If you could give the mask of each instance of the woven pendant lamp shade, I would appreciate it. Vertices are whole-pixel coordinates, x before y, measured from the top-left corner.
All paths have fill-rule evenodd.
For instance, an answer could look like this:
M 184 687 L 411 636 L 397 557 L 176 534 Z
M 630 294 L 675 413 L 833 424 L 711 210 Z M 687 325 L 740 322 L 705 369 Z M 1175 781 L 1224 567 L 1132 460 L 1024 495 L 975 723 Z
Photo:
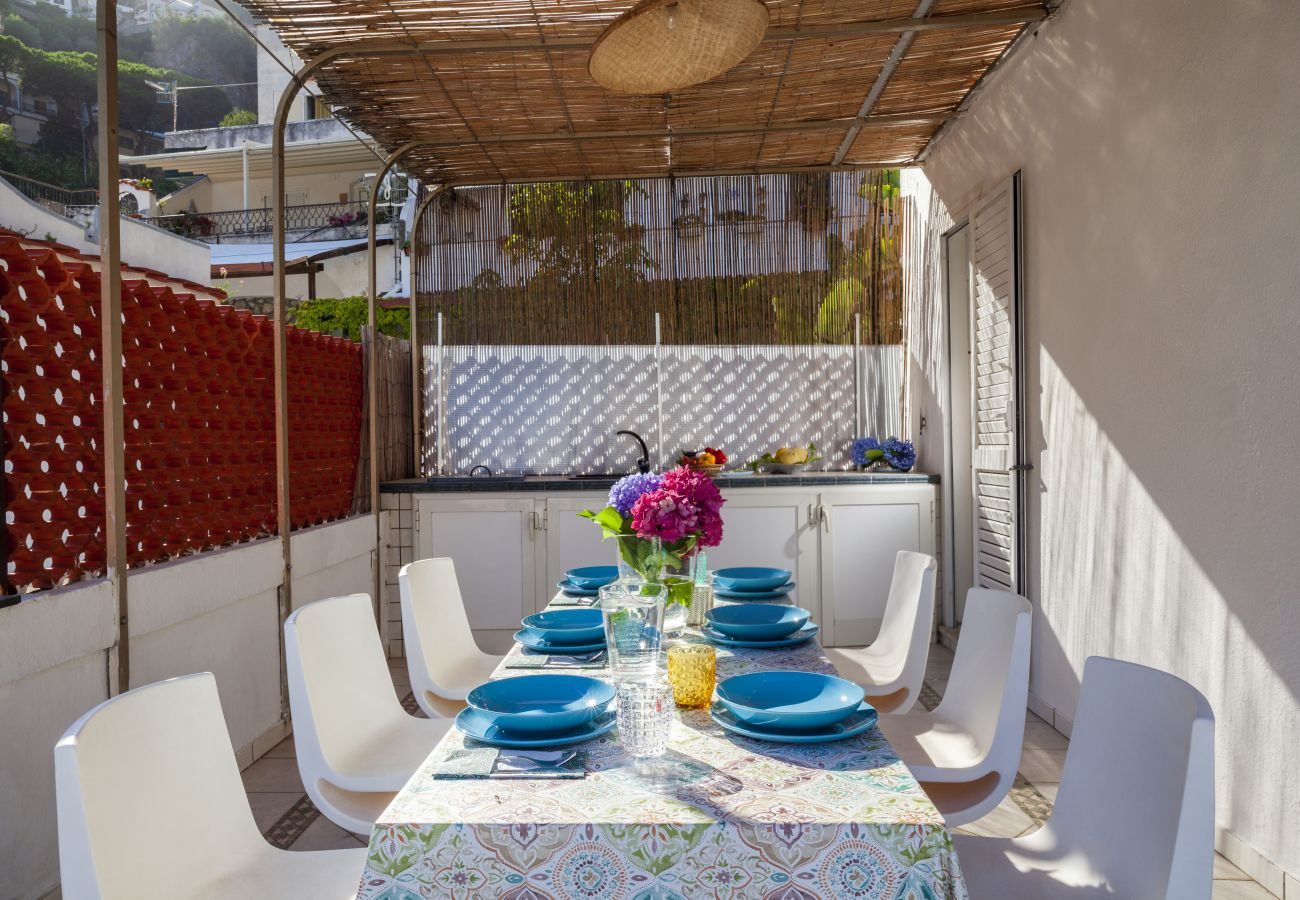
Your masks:
M 593 47 L 589 63 L 591 77 L 608 90 L 619 94 L 654 94 L 665 93 L 713 79 L 740 63 L 762 40 L 770 20 L 766 6 L 759 0 L 643 0 L 612 23 Z

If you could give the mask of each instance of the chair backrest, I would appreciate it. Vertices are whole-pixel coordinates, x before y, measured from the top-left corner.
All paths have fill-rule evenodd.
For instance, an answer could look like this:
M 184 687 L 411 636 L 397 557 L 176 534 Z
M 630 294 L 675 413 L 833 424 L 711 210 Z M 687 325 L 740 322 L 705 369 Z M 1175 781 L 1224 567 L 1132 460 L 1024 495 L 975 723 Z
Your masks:
M 59 740 L 54 751 L 62 893 L 68 900 L 173 897 L 180 886 L 209 884 L 257 855 L 271 850 L 260 835 L 247 802 L 212 673 L 197 673 L 137 688 L 100 704 L 75 722 Z
M 924 675 L 933 624 L 937 561 L 929 555 L 908 551 L 898 551 L 880 632 L 871 647 L 875 661 L 890 678 L 910 684 L 915 680 L 916 688 L 908 688 L 914 696 L 918 692 Z
M 353 594 L 312 602 L 295 611 L 285 622 L 285 649 L 296 752 L 302 772 L 337 773 L 339 760 L 357 758 L 366 740 L 390 723 L 398 723 L 407 717 L 396 694 L 368 595 Z
M 971 588 L 968 593 L 960 635 L 946 691 L 934 714 L 954 723 L 971 735 L 985 752 L 985 771 L 1015 772 L 1021 751 L 1027 702 L 1031 635 L 1031 603 L 1020 595 L 984 588 Z
M 418 560 L 404 565 L 398 573 L 405 651 L 408 657 L 413 685 L 418 690 L 446 696 L 450 693 L 448 684 L 439 682 L 440 673 L 459 671 L 475 656 L 477 646 L 470 627 L 452 559 L 443 557 Z
M 1116 896 L 1208 900 L 1212 889 L 1214 822 L 1214 715 L 1204 696 L 1185 681 L 1159 670 L 1113 659 L 1093 657 L 1085 662 L 1080 701 L 1058 795 L 1048 824 L 1064 849 L 1085 853 L 1094 867 L 1107 875 L 1108 885 Z

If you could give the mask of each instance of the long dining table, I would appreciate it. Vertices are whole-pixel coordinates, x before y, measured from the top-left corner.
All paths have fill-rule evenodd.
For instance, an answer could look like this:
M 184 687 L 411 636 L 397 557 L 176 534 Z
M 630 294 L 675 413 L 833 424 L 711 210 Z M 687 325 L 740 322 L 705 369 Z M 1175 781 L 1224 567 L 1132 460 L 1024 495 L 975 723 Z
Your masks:
M 877 727 L 842 741 L 808 745 L 775 743 L 733 735 L 714 723 L 707 710 L 677 709 L 668 751 L 648 778 L 622 749 L 615 730 L 585 745 L 585 777 L 575 779 L 434 778 L 447 754 L 475 744 L 452 728 L 375 823 L 357 900 L 482 897 L 530 898 L 767 898 L 785 900 L 864 898 L 963 900 L 967 894 L 949 831 L 942 817 Z M 718 680 L 744 672 L 779 669 L 835 673 L 816 639 L 787 649 L 718 649 Z M 493 675 L 493 679 L 554 671 L 515 645 Z M 698 631 L 689 628 L 679 640 L 704 642 Z M 608 668 L 573 671 L 608 679 Z M 571 599 L 557 594 L 552 606 L 572 605 Z

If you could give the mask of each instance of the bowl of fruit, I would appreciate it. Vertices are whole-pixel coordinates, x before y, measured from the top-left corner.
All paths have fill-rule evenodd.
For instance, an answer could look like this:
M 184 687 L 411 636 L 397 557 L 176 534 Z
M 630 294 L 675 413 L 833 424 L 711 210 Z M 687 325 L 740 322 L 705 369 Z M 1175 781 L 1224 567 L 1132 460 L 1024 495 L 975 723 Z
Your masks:
M 701 471 L 711 476 L 715 476 L 722 472 L 729 458 L 722 450 L 706 446 L 703 450 L 693 451 L 683 451 L 678 460 L 678 465 L 684 466 Z
M 748 464 L 748 468 L 756 472 L 761 471 L 772 474 L 795 474 L 805 469 L 808 465 L 821 459 L 813 442 L 804 448 L 781 447 L 772 453 L 765 453 L 758 459 Z

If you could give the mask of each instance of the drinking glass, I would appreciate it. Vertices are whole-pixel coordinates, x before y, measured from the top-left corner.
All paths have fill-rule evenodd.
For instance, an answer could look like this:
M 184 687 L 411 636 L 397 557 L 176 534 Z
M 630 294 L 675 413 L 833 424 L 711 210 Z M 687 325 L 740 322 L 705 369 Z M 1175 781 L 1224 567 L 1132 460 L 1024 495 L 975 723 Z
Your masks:
M 643 680 L 654 677 L 657 671 L 659 653 L 662 641 L 664 605 L 667 589 L 661 584 L 616 582 L 601 588 L 599 593 L 612 678 L 616 681 Z
M 628 754 L 638 760 L 660 756 L 666 751 L 674 715 L 672 689 L 663 679 L 656 679 L 618 683 L 616 688 L 617 718 L 620 740 Z
M 716 652 L 713 646 L 705 644 L 676 644 L 667 650 L 667 671 L 676 704 L 684 708 L 704 708 L 709 706 L 712 700 L 716 676 Z

